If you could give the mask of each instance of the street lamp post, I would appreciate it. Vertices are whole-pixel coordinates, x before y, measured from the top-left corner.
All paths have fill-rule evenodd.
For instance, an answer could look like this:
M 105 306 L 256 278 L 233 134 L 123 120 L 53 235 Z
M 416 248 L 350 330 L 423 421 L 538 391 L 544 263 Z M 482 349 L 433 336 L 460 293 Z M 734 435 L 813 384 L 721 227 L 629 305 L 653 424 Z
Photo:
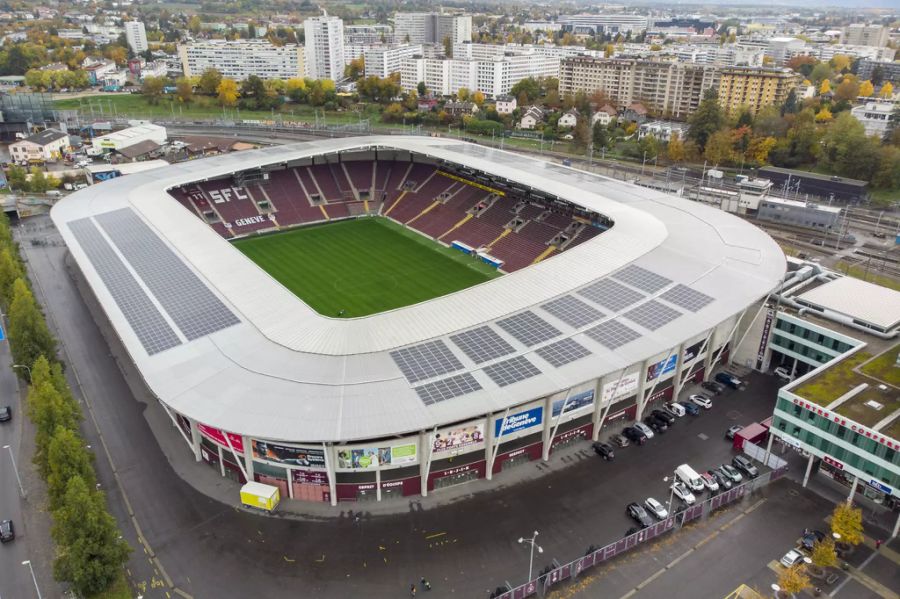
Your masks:
M 31 377 L 31 369 L 29 366 L 20 364 L 13 364 L 12 367 L 14 369 L 19 369 L 23 368 L 27 370 L 28 376 L 30 380 Z
M 10 445 L 4 445 L 2 449 L 6 449 L 9 453 L 11 461 L 17 482 L 19 486 L 21 495 L 23 499 L 27 498 L 25 491 L 20 478 L 15 459 Z
M 670 494 L 667 508 L 669 517 L 673 515 L 672 508 L 674 497 L 674 486 L 676 482 L 676 476 L 673 470 L 673 477 L 671 477 Z M 664 482 L 668 483 L 670 479 L 667 475 L 663 480 Z
M 529 539 L 520 537 L 517 541 L 521 544 L 526 543 L 530 545 L 530 552 L 529 569 L 527 582 L 530 582 L 532 579 L 533 563 L 533 557 L 535 548 L 537 548 L 538 554 L 543 553 L 543 548 L 536 544 L 535 540 L 538 535 L 538 531 L 534 531 L 533 536 Z
M 30 568 L 31 573 L 38 599 L 43 599 L 39 589 L 34 570 L 30 560 L 26 560 L 22 562 L 22 566 L 26 565 Z

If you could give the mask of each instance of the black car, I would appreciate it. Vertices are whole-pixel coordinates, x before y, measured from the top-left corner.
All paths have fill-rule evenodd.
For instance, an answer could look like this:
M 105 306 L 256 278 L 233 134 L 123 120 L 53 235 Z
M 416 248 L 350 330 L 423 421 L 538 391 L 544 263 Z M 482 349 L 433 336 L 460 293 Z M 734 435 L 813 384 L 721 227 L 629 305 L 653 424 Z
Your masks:
M 15 537 L 15 533 L 13 524 L 11 520 L 4 520 L 0 522 L 0 542 L 6 543 L 12 541 Z
M 0 407 L 0 422 L 6 422 L 11 420 L 12 416 L 12 410 L 10 406 L 6 406 L 4 407 Z
M 759 475 L 759 471 L 753 464 L 751 460 L 742 455 L 733 456 L 732 465 L 740 471 L 746 474 L 750 478 L 755 478 Z
M 644 419 L 644 423 L 649 427 L 656 433 L 663 434 L 667 431 L 668 427 L 667 423 L 661 420 L 656 418 L 652 416 L 648 416 Z
M 721 394 L 724 390 L 724 386 L 716 381 L 711 380 L 709 381 L 704 381 L 700 386 L 707 391 L 716 395 Z
M 627 505 L 627 511 L 629 516 L 644 528 L 651 526 L 654 522 L 653 520 L 644 507 L 635 502 L 633 502 Z
M 612 447 L 608 444 L 601 442 L 595 442 L 592 446 L 595 452 L 606 460 L 610 461 L 614 459 L 614 452 Z
M 733 484 L 731 480 L 721 472 L 717 469 L 715 469 L 710 471 L 710 472 L 720 487 L 720 489 L 727 490 L 732 488 Z
M 675 417 L 671 414 L 661 409 L 654 409 L 651 413 L 651 415 L 659 419 L 664 420 L 669 426 L 675 422 Z
M 631 441 L 635 442 L 636 444 L 641 445 L 645 443 L 647 439 L 646 435 L 638 429 L 634 427 L 627 427 L 621 432 L 625 437 Z
M 815 544 L 823 541 L 827 537 L 823 532 L 816 530 L 812 530 L 806 529 L 801 540 L 801 546 L 808 551 L 812 551 Z

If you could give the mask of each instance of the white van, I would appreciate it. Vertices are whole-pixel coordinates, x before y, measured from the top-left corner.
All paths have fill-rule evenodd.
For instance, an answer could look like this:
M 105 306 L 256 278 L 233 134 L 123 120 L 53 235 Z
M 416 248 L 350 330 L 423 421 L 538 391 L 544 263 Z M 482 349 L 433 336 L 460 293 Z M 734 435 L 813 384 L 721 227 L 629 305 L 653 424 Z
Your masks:
M 704 484 L 702 479 L 699 474 L 692 469 L 688 464 L 682 464 L 676 469 L 675 473 L 678 479 L 695 492 L 702 492 L 704 489 Z

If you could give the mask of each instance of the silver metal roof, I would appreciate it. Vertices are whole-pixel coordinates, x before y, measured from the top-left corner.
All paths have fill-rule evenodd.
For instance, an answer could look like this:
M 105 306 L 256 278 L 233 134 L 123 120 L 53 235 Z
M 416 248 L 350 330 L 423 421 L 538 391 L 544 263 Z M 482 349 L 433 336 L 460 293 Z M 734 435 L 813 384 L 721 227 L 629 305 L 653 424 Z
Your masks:
M 724 212 L 663 193 L 531 158 L 444 138 L 380 136 L 324 140 L 223 155 L 139 173 L 91 187 L 66 197 L 53 208 L 51 215 L 114 326 L 153 392 L 169 406 L 210 426 L 266 439 L 293 441 L 361 440 L 425 429 L 512 406 L 574 386 L 651 357 L 712 328 L 767 294 L 782 279 L 786 261 L 779 247 L 760 229 Z M 170 196 L 166 189 L 255 167 L 322 154 L 374 148 L 402 150 L 449 161 L 530 186 L 608 216 L 616 223 L 612 229 L 541 263 L 458 292 L 406 307 L 356 319 L 334 319 L 316 313 Z M 152 354 L 145 347 L 147 325 L 168 329 Z M 151 308 L 153 325 L 138 320 L 131 301 Z M 187 293 L 207 309 L 183 300 Z M 77 230 L 89 231 L 91 247 Z

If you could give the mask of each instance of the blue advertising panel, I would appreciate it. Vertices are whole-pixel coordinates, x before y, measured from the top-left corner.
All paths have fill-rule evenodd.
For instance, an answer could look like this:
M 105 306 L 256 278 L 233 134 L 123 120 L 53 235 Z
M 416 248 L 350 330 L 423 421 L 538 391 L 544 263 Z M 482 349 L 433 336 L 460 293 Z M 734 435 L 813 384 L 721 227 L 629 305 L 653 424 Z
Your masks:
M 565 398 L 555 401 L 552 406 L 552 417 L 554 418 L 560 415 L 563 411 L 565 405 L 565 414 L 593 404 L 594 394 L 594 389 L 589 390 L 574 394 L 568 397 L 568 402 Z
M 527 429 L 542 424 L 542 414 L 543 408 L 539 406 L 526 411 L 507 416 L 504 424 L 504 418 L 495 419 L 495 437 L 500 437 Z M 501 428 L 503 432 L 501 436 Z

